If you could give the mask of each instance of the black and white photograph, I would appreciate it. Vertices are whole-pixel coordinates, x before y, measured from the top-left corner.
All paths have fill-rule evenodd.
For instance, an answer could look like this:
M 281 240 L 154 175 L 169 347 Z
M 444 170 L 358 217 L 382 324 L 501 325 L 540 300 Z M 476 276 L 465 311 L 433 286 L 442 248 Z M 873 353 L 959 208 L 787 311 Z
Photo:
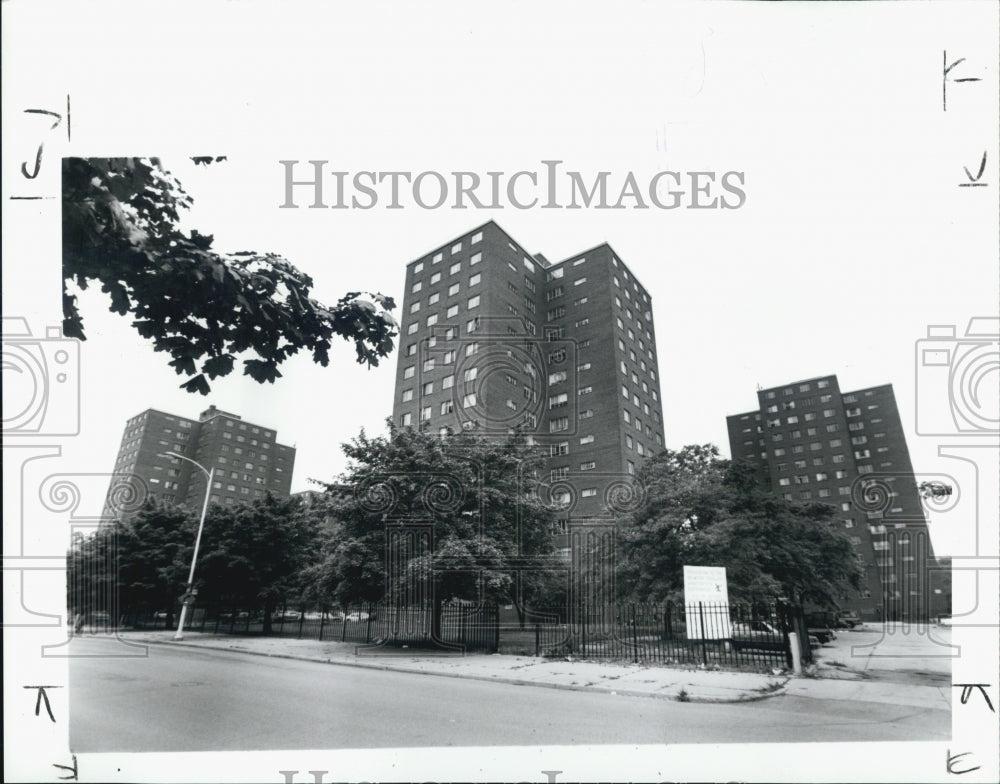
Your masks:
M 12 781 L 900 781 L 996 781 L 1000 650 L 1000 179 L 997 5 L 973 2 L 413 4 L 23 2 L 3 3 L 3 342 L 5 778 Z

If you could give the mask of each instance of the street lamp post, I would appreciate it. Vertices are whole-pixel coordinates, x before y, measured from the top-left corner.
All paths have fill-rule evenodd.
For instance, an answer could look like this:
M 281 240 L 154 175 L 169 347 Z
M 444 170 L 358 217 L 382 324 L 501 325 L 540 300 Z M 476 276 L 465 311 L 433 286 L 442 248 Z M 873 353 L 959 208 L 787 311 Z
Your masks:
M 183 640 L 183 630 L 188 607 L 192 600 L 194 574 L 209 500 L 214 476 L 214 467 L 208 471 L 199 463 L 175 452 L 170 451 L 163 454 L 168 456 L 189 462 L 199 468 L 207 476 L 207 484 L 189 574 L 186 591 L 182 606 L 178 627 L 173 640 Z

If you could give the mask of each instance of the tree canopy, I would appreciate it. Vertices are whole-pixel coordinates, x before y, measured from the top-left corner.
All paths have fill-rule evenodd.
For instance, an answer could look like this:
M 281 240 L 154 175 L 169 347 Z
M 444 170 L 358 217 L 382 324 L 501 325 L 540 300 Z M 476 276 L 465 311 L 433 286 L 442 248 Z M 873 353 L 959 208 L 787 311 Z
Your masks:
M 318 517 L 297 498 L 278 498 L 269 493 L 253 503 L 233 506 L 212 506 L 206 521 L 195 584 L 202 584 L 198 600 L 236 608 L 259 608 L 263 610 L 264 632 L 269 631 L 272 614 L 277 608 L 297 599 L 301 593 L 301 574 L 314 559 Z
M 783 595 L 800 602 L 811 601 L 824 605 L 833 603 L 850 588 L 859 589 L 862 575 L 845 530 L 834 518 L 836 509 L 824 503 L 791 503 L 759 487 L 752 466 L 720 459 L 716 446 L 687 446 L 678 451 L 667 450 L 644 464 L 639 475 L 645 486 L 647 503 L 633 515 L 622 531 L 618 575 L 618 587 L 630 600 L 680 600 L 683 594 L 683 565 L 726 566 L 731 599 Z
M 405 588 L 426 579 L 433 581 L 436 599 L 515 599 L 517 565 L 531 562 L 522 574 L 522 591 L 540 590 L 547 577 L 543 568 L 553 551 L 551 532 L 553 512 L 537 498 L 534 473 L 541 457 L 515 435 L 500 443 L 461 432 L 443 439 L 425 432 L 394 430 L 389 437 L 371 438 L 363 432 L 342 448 L 352 463 L 341 484 L 328 484 L 329 512 L 336 519 L 322 563 L 314 574 L 322 586 L 321 592 L 344 603 L 381 600 L 386 592 Z M 395 531 L 416 530 L 424 525 L 432 529 L 427 546 L 395 554 L 388 542 Z
M 312 279 L 279 255 L 249 251 L 225 254 L 213 249 L 213 237 L 192 230 L 188 235 L 178 225 L 181 213 L 194 203 L 179 181 L 156 158 L 68 159 L 63 159 L 62 232 L 64 292 L 64 335 L 86 340 L 77 297 L 69 289 L 70 282 L 84 290 L 94 281 L 110 296 L 110 311 L 123 315 L 133 314 L 132 326 L 158 350 L 169 353 L 174 371 L 190 378 L 180 386 L 190 392 L 209 393 L 209 380 L 228 375 L 241 358 L 244 374 L 263 384 L 281 376 L 279 365 L 302 348 L 311 352 L 313 361 L 325 367 L 334 335 L 355 343 L 358 362 L 372 366 L 392 352 L 398 325 L 390 312 L 395 306 L 393 299 L 380 294 L 348 293 L 330 308 L 311 297 Z

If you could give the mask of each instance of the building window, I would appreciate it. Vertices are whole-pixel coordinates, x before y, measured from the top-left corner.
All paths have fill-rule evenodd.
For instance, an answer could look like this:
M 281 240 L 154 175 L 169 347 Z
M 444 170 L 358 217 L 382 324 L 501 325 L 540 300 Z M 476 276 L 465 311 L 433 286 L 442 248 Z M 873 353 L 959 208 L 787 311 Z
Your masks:
M 471 310 L 472 309 L 479 307 L 480 301 L 480 297 L 481 296 L 477 295 L 470 298 L 467 303 L 467 309 Z
M 581 497 L 585 498 L 589 497 L 593 497 L 597 495 L 597 491 L 596 488 L 584 488 L 581 493 Z
M 441 281 L 442 276 L 442 272 L 435 272 L 430 279 L 430 284 L 432 285 L 436 284 Z
M 476 397 L 475 393 L 469 393 L 464 396 L 462 404 L 464 408 L 472 407 L 476 405 Z
M 596 462 L 592 461 L 589 461 L 581 463 L 580 468 L 581 471 L 593 470 L 596 466 Z
M 415 372 L 415 366 L 409 366 L 404 369 L 404 373 L 403 375 L 404 379 L 414 378 Z
M 400 425 L 404 427 L 410 426 L 412 421 L 412 414 L 408 412 L 402 414 L 400 418 Z
M 456 262 L 450 266 L 449 271 L 449 275 L 453 275 L 459 272 L 461 268 L 461 262 Z
M 557 432 L 564 431 L 569 429 L 569 421 L 568 417 L 561 417 L 550 420 L 549 425 L 550 432 Z
M 411 293 L 415 293 L 419 292 L 422 288 L 422 282 L 414 282 L 411 287 Z
M 402 402 L 407 402 L 412 401 L 414 389 L 410 388 L 410 389 L 403 390 L 402 395 L 402 399 L 401 397 Z
M 596 438 L 592 435 L 587 435 L 579 438 L 579 443 L 582 445 L 593 443 Z

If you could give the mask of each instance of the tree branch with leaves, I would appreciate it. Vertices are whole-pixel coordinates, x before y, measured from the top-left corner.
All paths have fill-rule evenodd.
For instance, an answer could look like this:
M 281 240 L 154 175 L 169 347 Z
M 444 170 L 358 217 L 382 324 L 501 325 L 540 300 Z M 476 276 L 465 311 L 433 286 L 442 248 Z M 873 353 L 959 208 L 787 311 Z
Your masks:
M 87 336 L 72 284 L 83 290 L 96 282 L 110 298 L 110 311 L 135 317 L 131 325 L 158 350 L 170 354 L 169 366 L 188 379 L 180 387 L 206 395 L 210 390 L 209 380 L 227 376 L 241 360 L 244 374 L 262 384 L 282 377 L 278 366 L 302 349 L 310 352 L 314 362 L 326 367 L 334 336 L 354 342 L 358 363 L 372 367 L 392 352 L 398 325 L 390 311 L 396 306 L 391 296 L 349 292 L 329 308 L 311 296 L 313 280 L 277 254 L 252 252 L 222 253 L 212 248 L 214 237 L 193 230 L 187 235 L 179 226 L 180 215 L 194 203 L 179 181 L 156 158 L 70 159 L 63 160 L 62 232 L 64 292 L 64 335 L 84 340 Z

